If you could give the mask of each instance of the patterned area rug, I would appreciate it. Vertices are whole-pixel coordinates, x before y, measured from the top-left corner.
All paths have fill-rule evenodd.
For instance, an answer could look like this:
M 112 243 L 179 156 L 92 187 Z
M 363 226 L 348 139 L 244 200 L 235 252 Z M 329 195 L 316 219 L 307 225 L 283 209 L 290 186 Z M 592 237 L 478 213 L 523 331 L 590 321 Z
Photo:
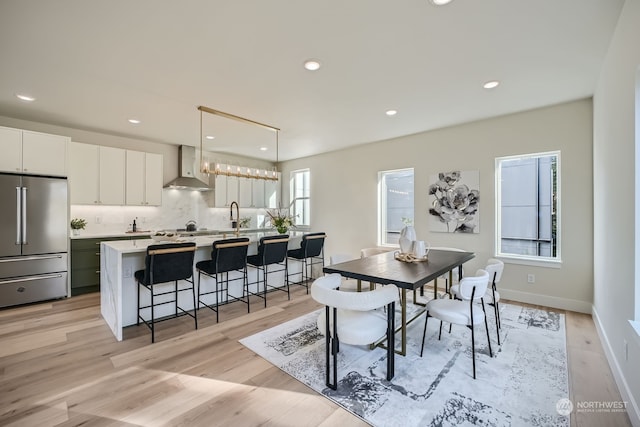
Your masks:
M 319 311 L 298 318 L 241 340 L 242 344 L 298 380 L 375 426 L 569 426 L 569 417 L 560 415 L 555 407 L 559 400 L 568 397 L 568 381 L 564 315 L 515 305 L 501 304 L 501 346 L 497 345 L 493 308 L 488 309 L 489 327 L 494 357 L 490 357 L 484 327 L 476 327 L 477 380 L 472 378 L 471 340 L 469 328 L 454 325 L 451 333 L 444 326 L 442 340 L 438 341 L 439 321 L 430 317 L 423 359 L 419 357 L 424 315 L 408 327 L 407 357 L 396 356 L 395 378 L 386 382 L 386 351 L 342 344 L 338 358 L 338 386 L 335 392 L 324 385 L 325 361 L 324 338 L 317 330 L 316 321 Z

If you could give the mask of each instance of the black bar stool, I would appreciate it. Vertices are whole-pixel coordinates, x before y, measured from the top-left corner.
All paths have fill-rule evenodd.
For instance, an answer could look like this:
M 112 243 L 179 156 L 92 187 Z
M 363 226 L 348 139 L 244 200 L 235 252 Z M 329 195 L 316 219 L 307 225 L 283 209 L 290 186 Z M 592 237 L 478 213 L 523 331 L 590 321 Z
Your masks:
M 302 238 L 300 248 L 289 250 L 287 254 L 290 258 L 295 259 L 302 262 L 302 269 L 300 273 L 293 273 L 301 275 L 301 281 L 293 283 L 305 286 L 308 294 L 309 292 L 309 281 L 313 279 L 313 265 L 320 264 L 324 267 L 324 254 L 323 249 L 326 236 L 325 232 L 319 232 L 317 233 L 311 233 L 303 235 Z
M 155 323 L 180 316 L 185 314 L 194 318 L 196 330 L 198 328 L 195 291 L 193 276 L 193 267 L 196 245 L 193 241 L 185 243 L 173 243 L 148 246 L 145 259 L 145 269 L 134 272 L 134 276 L 138 283 L 138 296 L 137 325 L 142 320 L 151 331 L 152 343 L 155 343 Z M 178 306 L 178 293 L 191 290 L 193 298 L 193 314 Z M 175 315 L 166 316 L 156 319 L 155 314 L 155 307 L 171 303 L 175 304 Z M 142 286 L 150 292 L 150 304 L 142 306 L 140 298 L 140 290 Z M 174 282 L 173 290 L 163 290 L 159 292 L 153 291 L 156 285 L 168 283 Z M 140 314 L 143 309 L 150 309 L 151 319 L 146 319 Z M 173 299 L 163 298 L 161 302 L 155 303 L 155 297 L 173 294 Z M 177 281 L 187 281 L 191 286 L 180 287 Z
M 267 288 L 281 290 L 287 292 L 288 299 L 290 299 L 288 272 L 287 253 L 289 235 L 276 235 L 262 237 L 259 242 L 258 249 L 258 254 L 247 256 L 247 263 L 256 269 L 257 276 L 256 285 L 256 293 L 248 291 L 249 293 L 264 299 L 264 305 L 266 308 L 266 300 Z M 274 273 L 284 271 L 285 286 L 276 286 L 268 285 L 268 273 Z M 270 265 L 280 266 L 281 268 L 269 271 Z M 263 292 L 261 296 L 259 283 L 263 284 Z M 263 278 L 262 282 L 260 280 L 260 271 Z
M 203 305 L 216 312 L 216 323 L 219 319 L 220 292 L 226 292 L 226 297 L 225 304 L 236 301 L 240 301 L 246 303 L 248 312 L 250 312 L 247 271 L 247 254 L 249 243 L 249 238 L 232 238 L 213 242 L 211 256 L 210 260 L 201 261 L 196 263 L 196 268 L 198 272 L 198 310 Z M 211 277 L 215 280 L 215 290 L 203 292 L 201 282 L 201 274 Z M 229 294 L 229 282 L 233 283 L 242 280 L 242 296 L 232 295 Z M 212 305 L 202 300 L 202 296 L 215 294 L 215 305 Z M 241 277 L 229 279 L 229 272 L 237 272 L 241 273 Z

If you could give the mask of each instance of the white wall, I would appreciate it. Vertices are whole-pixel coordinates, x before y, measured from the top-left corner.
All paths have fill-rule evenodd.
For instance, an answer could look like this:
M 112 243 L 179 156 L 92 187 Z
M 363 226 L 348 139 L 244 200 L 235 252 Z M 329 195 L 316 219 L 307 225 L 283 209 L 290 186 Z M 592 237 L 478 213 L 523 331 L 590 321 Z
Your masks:
M 283 177 L 288 177 L 291 170 L 311 168 L 311 212 L 312 230 L 328 232 L 326 255 L 345 252 L 358 257 L 360 248 L 376 245 L 377 235 L 377 171 L 413 167 L 415 178 L 415 227 L 419 238 L 429 241 L 432 245 L 459 247 L 476 252 L 476 259 L 469 263 L 469 272 L 483 266 L 488 258 L 494 256 L 494 185 L 495 157 L 561 149 L 562 172 L 561 231 L 563 264 L 560 269 L 507 264 L 501 283 L 504 296 L 512 299 L 587 312 L 591 311 L 593 282 L 592 153 L 592 101 L 588 99 L 456 126 L 283 163 Z M 480 170 L 480 234 L 466 235 L 428 232 L 428 189 L 430 175 L 449 170 Z M 535 274 L 536 284 L 527 284 L 527 273 Z M 288 201 L 288 186 L 284 185 L 283 201 Z
M 640 60 L 640 0 L 626 0 L 598 82 L 594 98 L 594 318 L 601 334 L 610 363 L 624 399 L 632 406 L 627 408 L 634 425 L 640 425 L 638 405 L 640 401 L 640 339 L 627 322 L 635 316 L 639 277 L 634 265 L 640 265 L 640 252 L 637 248 L 640 229 L 640 213 L 635 209 L 640 189 L 635 185 L 638 181 L 637 155 L 638 133 L 635 122 L 636 82 Z M 625 340 L 628 346 L 628 361 L 625 356 Z

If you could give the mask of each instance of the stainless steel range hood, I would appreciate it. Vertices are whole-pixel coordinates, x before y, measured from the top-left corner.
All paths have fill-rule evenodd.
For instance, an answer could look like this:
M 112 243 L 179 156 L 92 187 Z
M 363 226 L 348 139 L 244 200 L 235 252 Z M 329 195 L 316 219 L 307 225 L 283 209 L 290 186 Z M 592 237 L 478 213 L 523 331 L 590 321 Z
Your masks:
M 164 186 L 166 188 L 183 189 L 187 190 L 208 191 L 214 190 L 203 179 L 207 176 L 199 172 L 199 159 L 197 155 L 195 147 L 187 146 L 179 146 L 179 176 Z

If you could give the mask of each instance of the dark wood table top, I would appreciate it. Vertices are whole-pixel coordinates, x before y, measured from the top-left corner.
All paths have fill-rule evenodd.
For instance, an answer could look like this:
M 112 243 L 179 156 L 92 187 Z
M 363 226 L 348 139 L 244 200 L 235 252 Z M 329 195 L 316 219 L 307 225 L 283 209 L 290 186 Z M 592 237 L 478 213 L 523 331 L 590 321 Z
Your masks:
M 392 284 L 405 289 L 416 289 L 428 283 L 453 269 L 474 258 L 475 254 L 471 252 L 463 252 L 440 250 L 430 250 L 428 256 L 428 261 L 409 263 L 401 261 L 395 259 L 393 251 L 324 267 L 323 272 L 328 273 L 338 273 L 345 277 L 382 284 Z

